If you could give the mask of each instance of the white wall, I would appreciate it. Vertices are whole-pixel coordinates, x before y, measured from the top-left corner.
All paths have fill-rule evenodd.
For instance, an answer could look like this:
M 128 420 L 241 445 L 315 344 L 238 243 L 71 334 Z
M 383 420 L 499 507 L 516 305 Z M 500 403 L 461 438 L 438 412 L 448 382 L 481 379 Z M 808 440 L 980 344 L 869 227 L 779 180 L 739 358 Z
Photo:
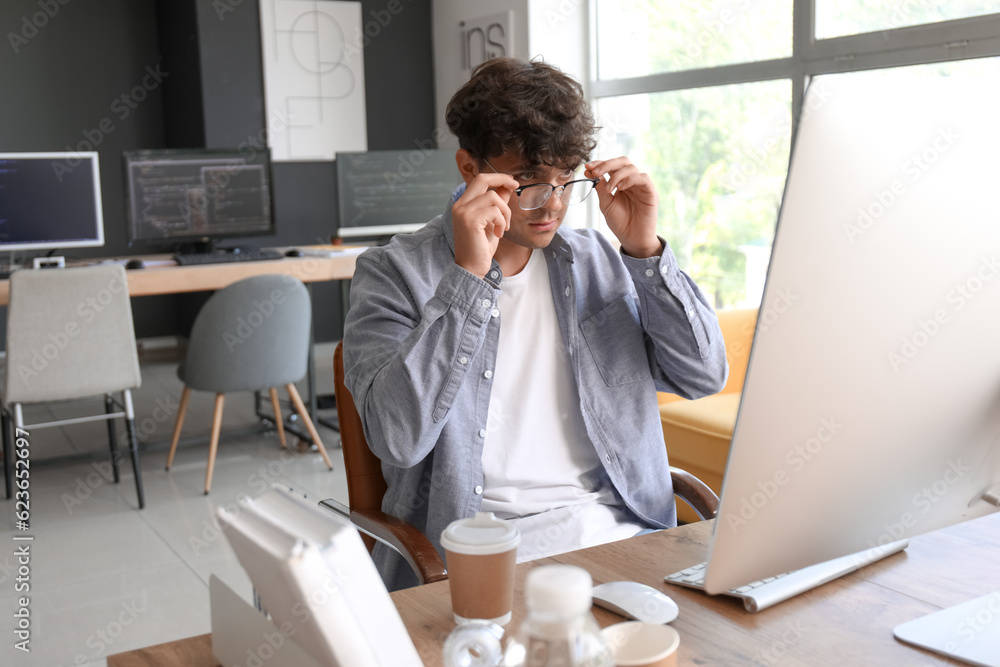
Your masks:
M 514 51 L 511 55 L 522 58 L 528 58 L 528 0 L 433 0 L 432 8 L 437 126 L 437 137 L 440 147 L 457 147 L 457 141 L 447 129 L 444 119 L 445 108 L 452 95 L 468 78 L 461 68 L 462 43 L 460 37 L 460 22 L 509 10 L 514 12 L 513 39 Z
M 549 63 L 559 67 L 587 86 L 589 78 L 588 23 L 588 0 L 432 0 L 437 124 L 437 138 L 441 147 L 457 147 L 457 142 L 447 129 L 444 119 L 445 108 L 452 95 L 467 79 L 468 73 L 461 69 L 462 48 L 459 22 L 509 10 L 513 12 L 513 56 L 526 59 L 540 57 Z
M 556 66 L 582 83 L 585 90 L 589 89 L 589 35 L 588 4 L 587 0 L 529 0 L 529 51 L 532 57 L 539 56 L 548 63 Z

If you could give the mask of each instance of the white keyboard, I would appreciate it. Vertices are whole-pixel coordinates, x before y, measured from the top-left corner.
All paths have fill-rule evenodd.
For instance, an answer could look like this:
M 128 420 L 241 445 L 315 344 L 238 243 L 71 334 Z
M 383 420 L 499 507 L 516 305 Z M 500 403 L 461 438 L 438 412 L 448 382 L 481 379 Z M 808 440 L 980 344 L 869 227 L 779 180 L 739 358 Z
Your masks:
M 754 613 L 760 611 L 799 594 L 835 579 L 904 549 L 908 546 L 908 540 L 902 540 L 879 548 L 866 550 L 790 572 L 770 577 L 728 591 L 724 594 L 741 598 L 747 611 Z M 691 567 L 664 577 L 666 582 L 704 591 L 704 576 L 707 563 L 700 563 Z

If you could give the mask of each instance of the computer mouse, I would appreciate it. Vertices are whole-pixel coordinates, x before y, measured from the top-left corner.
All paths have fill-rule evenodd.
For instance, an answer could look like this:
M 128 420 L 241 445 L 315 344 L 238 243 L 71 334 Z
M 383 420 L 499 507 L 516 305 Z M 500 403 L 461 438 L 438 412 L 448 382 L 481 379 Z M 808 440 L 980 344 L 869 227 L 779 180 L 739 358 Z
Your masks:
M 664 593 L 650 586 L 632 581 L 616 581 L 598 585 L 593 588 L 593 600 L 596 605 L 631 619 L 649 623 L 660 624 L 670 623 L 678 616 L 679 610 L 675 602 Z
M 304 252 L 298 249 L 291 249 L 285 252 L 285 257 L 301 257 L 305 256 Z
M 144 262 L 140 259 L 135 258 L 129 260 L 125 265 L 125 269 L 144 269 Z

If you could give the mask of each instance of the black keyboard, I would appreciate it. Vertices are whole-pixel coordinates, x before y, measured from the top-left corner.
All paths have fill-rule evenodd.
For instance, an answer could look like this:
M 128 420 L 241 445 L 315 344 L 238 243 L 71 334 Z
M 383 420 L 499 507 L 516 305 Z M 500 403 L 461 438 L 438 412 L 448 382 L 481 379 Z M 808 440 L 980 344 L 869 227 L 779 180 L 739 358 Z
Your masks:
M 173 255 L 173 259 L 180 265 L 198 265 L 248 261 L 260 261 L 281 259 L 285 256 L 277 250 L 248 247 L 249 248 L 237 248 L 225 250 L 218 250 L 208 253 L 179 253 Z

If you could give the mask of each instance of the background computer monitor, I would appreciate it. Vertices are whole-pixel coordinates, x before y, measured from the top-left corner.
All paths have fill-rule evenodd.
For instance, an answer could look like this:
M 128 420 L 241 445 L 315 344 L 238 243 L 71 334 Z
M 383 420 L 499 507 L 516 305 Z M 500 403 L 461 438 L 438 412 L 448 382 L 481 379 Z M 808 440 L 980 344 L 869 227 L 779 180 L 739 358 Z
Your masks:
M 415 149 L 404 151 L 378 151 L 337 153 L 335 162 L 339 208 L 339 228 L 336 235 L 345 238 L 374 237 L 414 231 L 436 216 L 443 213 L 453 192 L 462 180 L 456 164 L 454 150 Z
M 909 537 L 998 510 L 983 495 L 1000 488 L 1000 216 L 997 198 L 1000 92 L 988 81 L 899 77 L 891 85 L 843 74 L 815 79 L 807 93 L 778 222 L 772 256 L 726 472 L 705 584 L 713 594 L 769 576 Z
M 175 243 L 200 241 L 210 243 L 224 238 L 269 235 L 275 232 L 272 205 L 270 155 L 267 149 L 243 150 L 186 149 L 130 151 L 123 153 L 126 184 L 128 235 L 129 243 Z
M 103 218 L 98 157 L 96 152 L 40 152 L 36 153 L 0 153 L 0 251 L 53 250 L 80 247 L 95 247 L 104 245 Z

